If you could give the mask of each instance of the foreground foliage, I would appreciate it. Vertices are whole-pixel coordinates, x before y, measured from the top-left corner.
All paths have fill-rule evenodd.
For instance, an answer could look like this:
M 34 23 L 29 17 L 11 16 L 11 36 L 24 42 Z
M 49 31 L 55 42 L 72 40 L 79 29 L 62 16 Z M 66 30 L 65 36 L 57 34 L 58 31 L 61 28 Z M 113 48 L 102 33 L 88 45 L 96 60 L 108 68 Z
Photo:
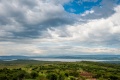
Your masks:
M 93 62 L 89 62 L 85 61 L 81 62 L 49 62 L 33 61 L 29 61 L 25 60 L 21 61 L 17 60 L 19 61 L 3 62 L 1 60 L 0 69 L 0 80 L 120 80 L 120 64 L 113 64 Z M 23 66 L 20 66 L 21 65 Z

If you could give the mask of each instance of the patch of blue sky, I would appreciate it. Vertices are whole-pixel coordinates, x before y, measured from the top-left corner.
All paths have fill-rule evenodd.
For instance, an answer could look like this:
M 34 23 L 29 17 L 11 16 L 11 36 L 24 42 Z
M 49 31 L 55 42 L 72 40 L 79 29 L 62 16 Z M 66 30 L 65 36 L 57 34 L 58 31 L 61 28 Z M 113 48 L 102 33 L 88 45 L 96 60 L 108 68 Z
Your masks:
M 101 6 L 100 3 L 102 0 L 99 0 L 95 2 L 93 1 L 94 2 L 90 1 L 86 1 L 78 0 L 72 0 L 74 1 L 70 1 L 70 2 L 63 5 L 63 6 L 65 10 L 66 11 L 70 13 L 79 14 L 83 13 L 87 10 L 89 10 L 93 7 L 95 6 L 99 6 L 100 7 Z
M 117 3 L 118 4 L 120 4 L 120 0 L 118 0 Z

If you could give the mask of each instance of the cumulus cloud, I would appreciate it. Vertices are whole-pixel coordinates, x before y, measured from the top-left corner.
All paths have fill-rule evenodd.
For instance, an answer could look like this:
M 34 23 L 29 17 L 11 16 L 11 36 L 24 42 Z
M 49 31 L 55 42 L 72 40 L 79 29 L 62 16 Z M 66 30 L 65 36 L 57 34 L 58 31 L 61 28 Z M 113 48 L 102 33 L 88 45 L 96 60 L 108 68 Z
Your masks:
M 114 14 L 110 17 L 106 19 L 102 18 L 103 19 L 99 19 L 89 20 L 87 23 L 81 24 L 78 23 L 72 26 L 66 26 L 66 28 L 64 30 L 66 31 L 62 32 L 62 30 L 55 28 L 53 30 L 51 29 L 52 30 L 49 29 L 48 31 L 51 35 L 52 36 L 54 37 L 52 38 L 56 37 L 60 37 L 63 33 L 69 35 L 74 39 L 78 39 L 77 38 L 81 41 L 84 40 L 82 41 L 86 40 L 85 41 L 89 39 L 90 40 L 97 41 L 97 40 L 94 39 L 98 39 L 98 41 L 106 40 L 108 39 L 108 40 L 112 37 L 110 36 L 118 37 L 118 35 L 115 35 L 120 33 L 119 29 L 120 31 L 120 24 L 119 20 L 120 16 L 119 13 L 120 15 L 120 6 L 117 6 L 115 9 L 116 13 Z
M 112 47 L 114 46 L 118 46 L 120 41 L 120 20 L 119 22 L 120 14 L 119 16 L 120 12 L 120 6 L 115 7 L 114 9 L 116 13 L 112 15 L 112 16 L 105 19 L 104 18 L 100 19 L 90 20 L 89 22 L 82 24 L 80 24 L 78 23 L 72 26 L 65 26 L 67 27 L 63 29 L 65 30 L 59 28 L 58 30 L 58 28 L 50 29 L 48 30 L 48 34 L 51 35 L 51 39 L 53 39 L 53 41 L 58 42 L 56 41 L 61 42 L 67 42 L 71 43 L 71 47 L 72 46 L 76 43 L 78 44 L 76 45 L 82 45 L 82 44 L 86 45 L 84 44 L 91 46 L 89 45 L 94 46 L 108 46 L 108 45 Z M 90 51 L 96 52 L 97 51 L 93 49 L 93 50 Z M 119 50 L 117 49 L 118 54 L 120 52 L 118 52 Z M 67 37 L 62 37 L 63 35 Z M 112 52 L 111 48 L 110 51 Z M 102 50 L 98 50 L 101 51 L 102 53 Z M 48 40 L 50 39 L 45 39 Z
M 65 4 L 69 3 L 71 0 L 35 0 L 0 0 L 0 20 L 1 36 L 4 36 L 4 38 L 8 38 L 12 36 L 14 38 L 27 38 L 25 37 L 35 38 L 39 36 L 42 32 L 48 28 L 53 27 L 63 27 L 67 25 L 73 25 L 81 19 L 82 21 L 86 21 L 92 18 L 98 18 L 103 17 L 103 18 L 111 15 L 112 13 L 113 15 L 114 10 L 112 10 L 114 6 L 115 2 L 114 3 L 111 1 L 102 1 L 101 4 L 103 8 L 95 7 L 94 7 L 90 10 L 87 11 L 80 15 L 76 15 L 72 14 L 66 12 L 63 6 Z M 91 0 L 84 0 L 82 1 L 78 1 L 81 2 L 88 2 Z M 97 2 L 97 0 L 93 0 L 93 2 Z
M 119 48 L 120 36 L 120 20 L 119 22 L 120 16 L 120 6 L 114 2 L 113 2 L 109 0 L 102 0 L 99 6 L 93 6 L 90 10 L 86 10 L 84 13 L 80 14 L 76 14 L 67 12 L 64 8 L 64 4 L 68 4 L 68 3 L 73 0 L 0 0 L 0 55 L 20 55 L 18 54 L 25 55 L 38 55 L 59 54 L 80 54 L 87 53 L 85 54 L 91 53 L 89 54 L 106 53 L 120 54 Z M 90 2 L 91 0 L 79 0 L 85 2 Z M 97 2 L 97 0 L 92 0 L 92 3 L 93 2 Z
M 0 27 L 2 31 L 2 33 L 6 34 L 6 36 L 9 36 L 8 32 L 14 36 L 14 37 L 18 36 L 19 37 L 23 37 L 38 36 L 40 31 L 43 30 L 44 30 L 48 27 L 56 27 L 60 25 L 70 24 L 75 22 L 70 19 L 68 19 L 68 16 L 66 12 L 65 13 L 63 6 L 61 5 L 69 0 L 62 1 L 58 1 L 54 0 L 51 1 L 47 0 L 16 0 L 0 0 Z M 62 16 L 59 16 L 60 15 Z

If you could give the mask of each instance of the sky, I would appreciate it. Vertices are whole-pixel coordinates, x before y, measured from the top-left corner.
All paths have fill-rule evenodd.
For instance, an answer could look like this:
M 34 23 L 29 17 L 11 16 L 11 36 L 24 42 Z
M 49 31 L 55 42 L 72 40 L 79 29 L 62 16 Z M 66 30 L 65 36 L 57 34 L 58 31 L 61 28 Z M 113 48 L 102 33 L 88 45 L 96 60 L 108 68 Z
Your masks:
M 86 55 L 111 54 L 116 55 L 120 54 L 120 0 L 0 0 L 0 56 L 7 55 L 16 55 L 33 56 L 37 56 L 56 55 Z

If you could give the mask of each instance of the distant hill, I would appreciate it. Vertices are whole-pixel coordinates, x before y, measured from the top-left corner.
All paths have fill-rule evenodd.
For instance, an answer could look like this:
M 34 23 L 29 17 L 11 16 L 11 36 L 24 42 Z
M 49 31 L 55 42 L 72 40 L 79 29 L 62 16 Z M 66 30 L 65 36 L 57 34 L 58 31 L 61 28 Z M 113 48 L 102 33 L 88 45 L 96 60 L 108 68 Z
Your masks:
M 12 60 L 25 59 L 29 59 L 29 57 L 25 56 L 0 56 L 0 60 Z
M 55 58 L 69 59 L 91 59 L 104 60 L 120 60 L 120 55 L 76 55 L 72 56 L 56 56 Z
M 29 59 L 42 58 L 49 58 L 62 59 L 88 59 L 101 60 L 120 60 L 120 55 L 72 55 L 58 56 L 59 55 L 55 56 L 54 55 L 52 56 L 53 55 L 49 56 L 16 56 L 12 55 L 14 56 L 0 56 L 0 60 L 16 60 L 20 59 L 24 60 L 25 59 Z

